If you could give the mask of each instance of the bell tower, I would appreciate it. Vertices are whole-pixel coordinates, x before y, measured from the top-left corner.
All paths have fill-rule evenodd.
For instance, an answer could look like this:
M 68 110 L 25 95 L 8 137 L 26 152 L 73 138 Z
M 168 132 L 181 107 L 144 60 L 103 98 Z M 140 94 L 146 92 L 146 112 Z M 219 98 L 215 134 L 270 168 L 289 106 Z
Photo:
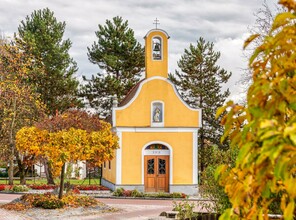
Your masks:
M 145 40 L 145 60 L 146 74 L 146 78 L 152 77 L 155 76 L 160 76 L 166 78 L 168 78 L 168 43 L 169 35 L 163 30 L 159 29 L 155 28 L 157 29 L 153 29 L 148 32 L 144 38 Z

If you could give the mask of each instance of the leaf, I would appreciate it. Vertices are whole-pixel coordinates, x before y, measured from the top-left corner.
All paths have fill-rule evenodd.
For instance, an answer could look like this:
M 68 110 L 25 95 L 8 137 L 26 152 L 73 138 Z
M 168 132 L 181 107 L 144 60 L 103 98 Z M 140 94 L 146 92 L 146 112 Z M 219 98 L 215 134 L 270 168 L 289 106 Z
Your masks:
M 224 212 L 220 217 L 219 219 L 222 220 L 227 220 L 231 219 L 231 215 L 232 211 L 231 209 L 228 209 L 225 211 Z
M 284 180 L 284 183 L 286 186 L 287 191 L 291 197 L 291 198 L 295 198 L 296 197 L 295 182 L 295 178 L 291 177 L 288 177 L 290 178 Z
M 271 31 L 275 31 L 274 30 L 289 23 L 291 20 L 296 19 L 296 16 L 292 13 L 288 12 L 284 12 L 279 14 L 275 17 L 275 18 L 271 28 Z
M 276 178 L 279 179 L 285 179 L 285 178 L 287 174 L 287 170 L 288 164 L 290 160 L 287 158 L 281 158 L 275 165 L 274 173 Z
M 286 79 L 281 79 L 280 83 L 279 84 L 279 88 L 281 92 L 282 94 L 283 92 L 283 94 L 287 92 L 287 90 L 289 83 L 288 85 L 288 80 Z
M 259 140 L 261 141 L 265 141 L 263 140 L 268 139 L 272 137 L 280 134 L 280 132 L 275 130 L 267 130 L 266 132 L 262 133 L 264 135 L 261 135 Z
M 220 115 L 222 115 L 225 111 L 228 106 L 229 105 L 225 105 L 223 106 L 217 109 L 219 110 L 216 111 L 216 115 L 215 118 L 218 119 Z
M 220 173 L 219 179 L 225 190 L 234 209 L 239 215 L 237 219 L 268 219 L 267 215 L 273 207 L 272 203 L 277 201 L 281 196 L 281 212 L 284 213 L 284 219 L 293 219 L 295 204 L 296 192 L 295 188 L 296 126 L 296 117 L 295 113 L 296 107 L 295 81 L 296 57 L 296 44 L 295 40 L 296 32 L 295 24 L 296 20 L 296 8 L 295 0 L 282 0 L 281 2 L 288 12 L 282 13 L 276 17 L 272 25 L 272 29 L 263 40 L 263 42 L 254 51 L 250 59 L 250 66 L 253 77 L 253 81 L 248 91 L 247 102 L 245 109 L 246 115 L 246 121 L 240 129 L 242 138 L 238 142 L 237 137 L 231 140 L 231 146 L 235 143 L 240 150 L 236 163 L 236 167 L 223 173 L 222 167 L 219 171 Z M 229 111 L 226 117 L 224 135 L 229 134 L 237 128 L 234 123 L 237 116 L 234 111 Z M 254 35 L 249 38 L 245 43 L 244 48 L 258 36 Z M 235 219 L 235 215 L 229 216 L 229 210 L 223 214 L 229 219 Z
M 270 192 L 270 186 L 269 185 L 271 184 L 267 184 L 264 188 L 262 192 L 262 197 L 265 198 L 269 198 L 271 193 Z
M 293 144 L 296 145 L 296 123 L 293 123 L 292 125 L 285 128 L 284 133 L 284 137 L 289 137 Z
M 296 102 L 294 103 L 289 104 L 289 106 L 292 110 L 296 111 Z
M 218 178 L 221 174 L 221 173 L 225 171 L 227 167 L 226 165 L 221 165 L 217 167 L 215 171 L 215 175 L 214 176 L 217 181 L 218 179 Z
M 243 163 L 243 160 L 246 159 L 247 155 L 252 147 L 254 145 L 252 144 L 254 143 L 251 142 L 247 143 L 240 149 L 239 154 L 237 158 L 237 163 Z
M 261 121 L 259 126 L 261 130 L 262 129 L 273 127 L 277 125 L 277 121 L 276 120 L 272 120 L 266 119 Z
M 286 113 L 287 109 L 286 111 L 287 105 L 288 104 L 284 101 L 281 101 L 278 106 L 278 110 L 283 113 Z
M 287 220 L 293 220 L 293 214 L 295 205 L 293 199 L 292 202 L 291 200 L 284 211 L 284 219 Z
M 262 116 L 263 112 L 261 108 L 257 106 L 253 106 L 255 107 L 250 107 L 249 109 L 250 113 L 256 117 L 258 117 Z
M 259 34 L 255 34 L 251 35 L 251 36 L 247 38 L 247 41 L 246 39 L 243 46 L 243 50 L 244 49 L 255 39 L 261 35 Z
M 263 49 L 262 47 L 260 47 L 256 48 L 256 49 L 250 58 L 249 63 L 250 66 L 258 55 L 260 53 L 264 50 Z

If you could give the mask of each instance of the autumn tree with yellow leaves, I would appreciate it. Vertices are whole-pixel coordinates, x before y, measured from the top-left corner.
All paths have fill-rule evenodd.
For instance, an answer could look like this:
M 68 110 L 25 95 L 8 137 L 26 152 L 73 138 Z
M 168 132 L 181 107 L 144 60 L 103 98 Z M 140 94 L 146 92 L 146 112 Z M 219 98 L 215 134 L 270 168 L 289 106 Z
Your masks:
M 50 119 L 46 119 L 43 121 L 38 123 L 33 127 L 24 127 L 17 133 L 16 140 L 17 149 L 24 155 L 34 155 L 34 158 L 46 158 L 49 162 L 52 168 L 53 173 L 55 177 L 60 176 L 61 179 L 60 184 L 59 198 L 62 198 L 64 184 L 65 164 L 68 162 L 87 161 L 95 165 L 101 165 L 104 161 L 113 159 L 113 152 L 118 146 L 118 137 L 112 132 L 110 123 L 99 120 L 97 116 L 91 115 L 85 112 L 77 110 L 69 110 L 60 115 L 57 115 Z
M 250 59 L 250 65 L 253 75 L 253 82 L 248 91 L 246 108 L 230 102 L 218 111 L 217 116 L 226 109 L 230 112 L 221 120 L 225 127 L 224 135 L 222 139 L 229 136 L 233 147 L 239 146 L 240 150 L 235 167 L 231 169 L 226 165 L 222 165 L 217 169 L 216 174 L 229 197 L 232 207 L 224 212 L 221 219 L 268 219 L 271 204 L 275 198 L 280 198 L 280 206 L 284 219 L 292 220 L 295 216 L 296 184 L 296 72 L 296 2 L 292 0 L 281 0 L 279 3 L 286 8 L 287 12 L 280 13 L 275 17 L 271 29 L 261 45 L 257 47 Z M 253 34 L 245 43 L 245 47 L 258 36 Z
M 13 41 L 9 41 L 5 39 L 0 39 L 0 155 L 1 159 L 9 164 L 9 184 L 13 185 L 13 177 L 15 168 L 14 159 L 17 162 L 20 179 L 21 184 L 25 184 L 25 175 L 30 165 L 31 157 L 21 157 L 15 147 L 15 136 L 18 130 L 24 126 L 30 126 L 42 116 L 44 112 L 44 106 L 40 100 L 40 96 L 35 91 L 33 87 L 27 84 L 28 75 L 37 70 L 37 69 L 34 57 L 18 48 Z

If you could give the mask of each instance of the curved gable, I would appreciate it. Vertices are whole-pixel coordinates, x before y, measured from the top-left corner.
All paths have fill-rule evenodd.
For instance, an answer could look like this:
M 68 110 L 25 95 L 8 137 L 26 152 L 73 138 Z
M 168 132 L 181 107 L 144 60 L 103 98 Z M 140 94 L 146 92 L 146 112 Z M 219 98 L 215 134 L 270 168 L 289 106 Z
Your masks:
M 153 126 L 151 120 L 151 103 L 155 102 L 155 101 L 163 103 L 164 107 L 163 114 L 164 120 L 163 127 L 201 127 L 201 109 L 194 109 L 187 105 L 180 96 L 175 87 L 168 79 L 162 77 L 156 76 L 144 80 L 134 87 L 130 94 L 128 95 L 128 99 L 123 99 L 125 100 L 122 106 L 113 109 L 113 126 L 118 127 L 148 127 Z

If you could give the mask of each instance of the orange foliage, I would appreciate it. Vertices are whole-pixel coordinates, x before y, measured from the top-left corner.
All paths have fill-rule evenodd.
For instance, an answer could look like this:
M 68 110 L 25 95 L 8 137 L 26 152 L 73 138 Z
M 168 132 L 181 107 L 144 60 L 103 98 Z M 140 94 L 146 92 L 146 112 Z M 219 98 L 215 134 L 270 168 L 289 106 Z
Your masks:
M 118 138 L 111 130 L 111 124 L 100 120 L 100 130 L 92 131 L 88 131 L 81 129 L 71 127 L 68 129 L 57 130 L 53 132 L 46 130 L 42 130 L 35 127 L 24 127 L 17 133 L 16 140 L 16 144 L 18 149 L 21 153 L 35 155 L 36 158 L 41 157 L 47 158 L 52 165 L 55 176 L 59 176 L 63 164 L 67 162 L 75 162 L 83 160 L 89 161 L 95 165 L 99 165 L 105 161 L 113 158 L 113 152 L 118 146 Z
M 280 0 L 282 4 L 287 7 L 287 11 L 276 16 L 269 34 L 250 59 L 250 66 L 253 73 L 253 83 L 248 90 L 247 107 L 235 105 L 231 101 L 217 112 L 218 114 L 229 108 L 229 112 L 221 122 L 226 126 L 223 138 L 230 137 L 232 147 L 239 147 L 240 151 L 234 168 L 230 169 L 227 165 L 220 166 L 216 172 L 220 182 L 224 186 L 233 208 L 227 210 L 220 219 L 268 219 L 269 207 L 276 197 L 280 199 L 280 208 L 285 219 L 292 220 L 295 214 L 296 186 L 296 113 L 296 33 L 296 3 L 292 0 Z M 246 42 L 246 46 L 257 37 L 252 36 Z

